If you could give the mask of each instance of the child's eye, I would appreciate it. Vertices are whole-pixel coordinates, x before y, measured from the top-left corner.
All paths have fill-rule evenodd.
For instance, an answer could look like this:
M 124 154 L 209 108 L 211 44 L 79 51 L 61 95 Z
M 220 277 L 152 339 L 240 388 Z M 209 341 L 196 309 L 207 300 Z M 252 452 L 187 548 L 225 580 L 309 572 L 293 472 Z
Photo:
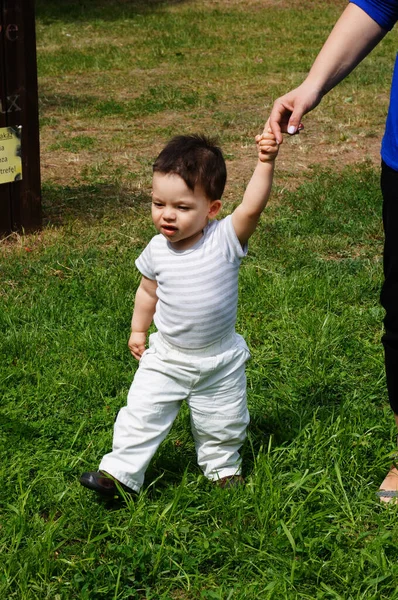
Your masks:
M 162 207 L 163 205 L 161 203 L 153 201 L 153 202 L 152 204 L 157 207 Z
M 190 207 L 186 206 L 179 206 L 178 209 L 181 210 L 186 211 L 190 210 Z

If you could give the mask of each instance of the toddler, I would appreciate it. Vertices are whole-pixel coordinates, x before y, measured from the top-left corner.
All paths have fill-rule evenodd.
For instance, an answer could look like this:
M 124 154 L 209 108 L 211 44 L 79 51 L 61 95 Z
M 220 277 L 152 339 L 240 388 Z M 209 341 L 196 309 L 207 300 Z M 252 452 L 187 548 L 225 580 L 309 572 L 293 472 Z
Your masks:
M 127 493 L 137 493 L 143 485 L 145 472 L 158 447 L 170 430 L 184 399 L 188 404 L 198 463 L 206 477 L 224 487 L 243 483 L 239 451 L 245 439 L 249 416 L 246 400 L 245 364 L 250 356 L 245 340 L 235 332 L 238 296 L 238 272 L 241 261 L 247 252 L 247 244 L 256 227 L 270 194 L 278 145 L 267 123 L 263 134 L 256 137 L 259 160 L 239 206 L 227 218 L 215 220 L 222 206 L 221 200 L 226 180 L 226 166 L 221 150 L 209 139 L 200 135 L 179 136 L 172 139 L 161 152 L 153 165 L 152 218 L 159 235 L 154 236 L 137 260 L 136 265 L 142 276 L 136 295 L 128 346 L 139 366 L 128 394 L 127 405 L 121 409 L 115 422 L 112 451 L 103 457 L 98 471 L 84 473 L 79 480 L 81 484 L 103 496 L 112 497 L 121 489 Z M 147 332 L 153 320 L 158 331 L 149 337 L 149 346 L 146 350 Z

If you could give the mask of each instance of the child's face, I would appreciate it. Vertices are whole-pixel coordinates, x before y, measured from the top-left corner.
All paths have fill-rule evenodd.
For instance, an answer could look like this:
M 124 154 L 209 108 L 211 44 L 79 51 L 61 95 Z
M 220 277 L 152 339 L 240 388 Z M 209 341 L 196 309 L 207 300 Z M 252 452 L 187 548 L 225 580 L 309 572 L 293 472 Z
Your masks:
M 175 174 L 164 174 L 155 172 L 153 176 L 152 197 L 152 219 L 157 230 L 166 237 L 175 249 L 184 250 L 192 246 L 202 237 L 204 228 L 208 222 L 209 218 L 215 217 L 221 207 L 221 200 L 209 200 L 201 188 L 196 186 L 194 191 L 190 190 L 182 178 Z

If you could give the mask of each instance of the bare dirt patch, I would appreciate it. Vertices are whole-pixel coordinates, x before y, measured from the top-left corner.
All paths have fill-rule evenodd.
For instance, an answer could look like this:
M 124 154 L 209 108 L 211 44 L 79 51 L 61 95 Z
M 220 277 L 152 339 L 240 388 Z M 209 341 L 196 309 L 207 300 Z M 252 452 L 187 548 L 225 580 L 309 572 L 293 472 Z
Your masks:
M 88 170 L 97 168 L 99 180 L 106 163 L 105 177 L 118 169 L 122 169 L 122 176 L 134 173 L 140 178 L 149 181 L 151 163 L 164 144 L 165 139 L 152 135 L 150 121 L 154 121 L 159 117 L 153 116 L 145 122 L 120 124 L 116 121 L 82 127 L 75 123 L 67 134 L 72 140 L 75 135 L 88 135 L 99 141 L 97 147 L 89 151 L 72 152 L 64 150 L 55 151 L 51 149 L 60 126 L 44 128 L 41 139 L 42 181 L 50 181 L 59 185 L 66 185 L 83 179 Z M 314 120 L 310 121 L 301 134 L 293 137 L 286 136 L 277 160 L 276 181 L 289 189 L 294 189 L 306 179 L 316 165 L 339 171 L 347 165 L 368 162 L 376 166 L 380 164 L 380 145 L 383 129 L 381 125 L 369 131 L 355 132 L 347 131 L 343 124 L 335 126 L 328 132 Z M 257 132 L 253 131 L 245 143 L 230 142 L 224 143 L 222 133 L 219 139 L 227 156 L 229 187 L 235 190 L 243 187 L 250 176 L 256 160 L 256 153 L 253 138 Z M 189 115 L 182 116 L 179 112 L 161 116 L 162 127 L 178 133 L 192 131 L 192 122 Z M 201 122 L 201 130 L 211 134 L 211 116 L 207 122 Z
M 65 185 L 109 177 L 149 184 L 151 163 L 167 139 L 176 134 L 199 131 L 218 136 L 228 159 L 230 188 L 237 192 L 242 189 L 250 176 L 256 159 L 253 138 L 269 114 L 275 94 L 289 89 L 301 74 L 288 70 L 274 70 L 264 66 L 264 72 L 253 70 L 252 62 L 262 62 L 261 52 L 247 64 L 248 74 L 239 62 L 245 55 L 245 49 L 231 54 L 231 69 L 218 69 L 206 79 L 207 57 L 203 64 L 203 54 L 207 53 L 217 63 L 218 54 L 213 48 L 189 47 L 184 49 L 186 63 L 179 61 L 166 33 L 162 41 L 167 52 L 156 65 L 149 59 L 148 68 L 138 68 L 133 57 L 124 65 L 104 71 L 88 70 L 83 73 L 62 73 L 40 78 L 41 113 L 44 119 L 41 134 L 42 181 Z M 388 101 L 387 94 L 378 95 L 367 85 L 359 91 L 340 86 L 331 99 L 325 98 L 320 107 L 304 119 L 305 131 L 295 138 L 287 139 L 281 148 L 277 169 L 277 181 L 290 188 L 299 185 L 316 164 L 336 169 L 366 160 L 378 165 L 380 143 Z M 304 4 L 298 0 L 196 0 L 192 2 L 149 3 L 147 7 L 184 12 L 194 7 L 209 11 L 220 8 L 218 22 L 222 22 L 222 11 L 245 12 L 273 8 L 276 19 L 279 10 L 302 9 L 307 16 L 312 9 L 336 7 L 337 12 L 346 5 L 345 0 L 311 1 Z M 126 116 L 126 105 L 145 93 L 159 82 L 196 93 L 204 104 L 208 95 L 214 94 L 214 105 L 195 105 L 192 111 L 163 109 L 159 112 L 136 117 Z M 84 134 L 96 140 L 92 147 L 74 151 L 64 141 Z M 107 114 L 101 118 L 96 112 L 98 105 L 109 102 L 120 105 L 125 114 Z M 118 39 L 107 30 L 107 40 L 112 44 L 134 44 L 130 35 Z M 95 41 L 96 32 L 87 25 L 86 37 L 81 40 L 81 50 L 85 48 L 88 40 Z M 44 33 L 38 49 L 45 55 L 47 39 Z M 80 38 L 71 40 L 72 47 L 80 47 Z M 160 42 L 156 39 L 147 42 L 154 47 Z M 96 5 L 105 6 L 104 0 L 96 0 Z M 372 115 L 367 115 L 365 109 L 372 106 Z M 51 37 L 52 51 L 58 47 Z M 225 44 L 228 45 L 228 30 L 225 30 Z M 104 43 L 102 38 L 94 43 Z

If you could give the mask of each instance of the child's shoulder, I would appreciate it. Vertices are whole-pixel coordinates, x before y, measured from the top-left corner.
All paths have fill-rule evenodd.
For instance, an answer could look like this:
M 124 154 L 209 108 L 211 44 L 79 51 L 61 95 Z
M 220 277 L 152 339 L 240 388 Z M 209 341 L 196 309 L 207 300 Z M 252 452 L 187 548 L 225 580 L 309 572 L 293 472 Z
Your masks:
M 143 249 L 140 256 L 145 257 L 149 257 L 157 255 L 160 253 L 163 253 L 165 246 L 165 238 L 161 234 L 157 234 L 152 237 Z
M 213 228 L 213 232 L 217 232 L 219 234 L 223 234 L 224 232 L 229 230 L 232 225 L 232 215 L 230 214 L 222 218 L 215 220 L 211 221 L 210 226 L 211 224 Z
M 222 230 L 226 225 L 231 216 L 232 215 L 228 215 L 224 217 L 223 218 L 211 220 L 208 224 L 208 231 L 214 232 L 218 230 Z
M 158 247 L 163 247 L 167 245 L 167 241 L 165 238 L 162 234 L 155 234 L 149 241 L 147 245 L 148 246 L 155 247 L 160 248 Z

